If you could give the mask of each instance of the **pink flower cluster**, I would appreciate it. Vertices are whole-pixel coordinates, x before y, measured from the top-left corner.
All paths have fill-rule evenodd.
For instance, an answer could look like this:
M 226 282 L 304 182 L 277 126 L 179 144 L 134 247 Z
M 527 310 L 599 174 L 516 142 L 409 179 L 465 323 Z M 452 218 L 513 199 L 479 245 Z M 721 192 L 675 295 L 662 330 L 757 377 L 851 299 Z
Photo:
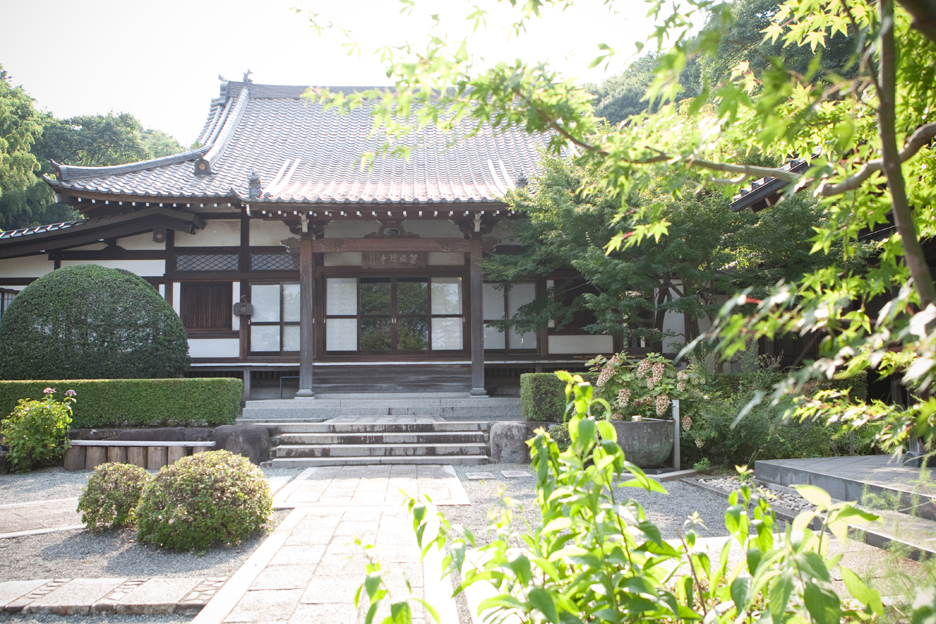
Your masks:
M 643 376 L 651 366 L 651 362 L 647 359 L 643 359 L 639 364 L 636 373 L 637 378 L 642 378 Z
M 682 422 L 682 427 L 684 431 L 688 431 L 691 428 L 693 420 L 687 415 L 683 417 Z
M 660 395 L 656 397 L 656 412 L 658 416 L 662 416 L 665 414 L 671 403 L 670 399 L 665 395 Z
M 48 387 L 43 390 L 44 395 L 45 394 L 55 394 L 56 392 L 56 390 L 54 388 Z
M 631 394 L 631 390 L 627 388 L 624 388 L 618 391 L 617 404 L 622 407 L 627 407 Z

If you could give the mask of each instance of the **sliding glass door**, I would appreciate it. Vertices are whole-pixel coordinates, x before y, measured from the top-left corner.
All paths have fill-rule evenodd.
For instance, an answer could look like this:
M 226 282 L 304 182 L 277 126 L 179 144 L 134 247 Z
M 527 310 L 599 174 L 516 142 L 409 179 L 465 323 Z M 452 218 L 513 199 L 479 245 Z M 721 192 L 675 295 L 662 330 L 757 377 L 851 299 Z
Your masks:
M 325 352 L 336 354 L 351 352 L 379 355 L 464 351 L 464 323 L 462 277 L 335 277 L 325 279 Z

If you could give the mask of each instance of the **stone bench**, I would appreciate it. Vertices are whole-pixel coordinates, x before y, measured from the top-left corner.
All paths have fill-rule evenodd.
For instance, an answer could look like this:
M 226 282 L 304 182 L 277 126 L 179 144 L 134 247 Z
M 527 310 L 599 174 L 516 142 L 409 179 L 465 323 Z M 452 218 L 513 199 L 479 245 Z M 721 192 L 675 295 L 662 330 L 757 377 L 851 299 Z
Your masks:
M 74 470 L 93 469 L 99 465 L 109 462 L 120 463 L 129 463 L 150 470 L 157 470 L 182 458 L 190 453 L 194 454 L 210 450 L 216 445 L 214 441 L 141 441 L 119 440 L 69 440 L 70 446 L 65 455 L 64 464 L 65 470 Z

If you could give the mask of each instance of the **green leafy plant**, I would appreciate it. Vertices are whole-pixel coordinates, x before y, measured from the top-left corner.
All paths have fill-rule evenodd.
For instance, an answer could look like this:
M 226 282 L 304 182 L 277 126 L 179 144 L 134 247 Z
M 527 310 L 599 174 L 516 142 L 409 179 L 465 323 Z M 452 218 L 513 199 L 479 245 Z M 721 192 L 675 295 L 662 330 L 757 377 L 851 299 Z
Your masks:
M 261 470 L 244 457 L 222 450 L 201 453 L 186 457 L 162 469 L 143 491 L 140 504 L 136 511 L 138 537 L 141 541 L 176 550 L 200 550 L 217 543 L 229 545 L 238 543 L 264 527 L 272 515 L 272 495 L 267 481 Z
M 0 413 L 11 410 L 16 404 L 19 397 L 36 395 L 46 386 L 68 385 L 81 395 L 82 401 L 73 406 L 72 428 L 184 426 L 212 426 L 234 423 L 239 411 L 243 388 L 242 380 L 233 378 L 181 378 L 177 379 L 118 379 L 19 381 L 0 381 Z
M 599 373 L 595 385 L 597 396 L 606 400 L 611 406 L 613 420 L 629 420 L 636 415 L 649 418 L 665 418 L 669 416 L 672 400 L 684 397 L 692 374 L 689 370 L 677 372 L 670 361 L 660 354 L 652 353 L 636 363 L 626 359 L 626 351 L 606 359 L 600 355 L 589 362 L 594 372 Z
M 5 460 L 10 470 L 25 471 L 37 466 L 49 465 L 61 459 L 68 447 L 66 436 L 72 421 L 72 405 L 75 401 L 76 392 L 72 389 L 66 390 L 64 399 L 60 401 L 55 399 L 56 390 L 47 386 L 43 391 L 45 396 L 42 400 L 21 399 L 9 417 L 0 422 L 0 436 L 4 445 L 8 450 Z
M 82 520 L 87 530 L 94 532 L 133 525 L 135 521 L 135 510 L 139 503 L 143 489 L 152 478 L 145 469 L 131 464 L 117 463 L 106 463 L 95 468 L 79 498 L 77 510 L 82 513 Z
M 92 265 L 68 266 L 51 272 L 31 283 L 14 298 L 0 320 L 0 379 L 105 379 L 182 377 L 190 362 L 186 330 L 180 318 L 156 289 L 140 277 L 128 271 Z
M 706 474 L 711 472 L 712 468 L 711 462 L 707 457 L 703 457 L 703 458 L 693 464 L 693 469 L 697 472 L 704 473 Z
M 592 387 L 579 376 L 557 373 L 567 384 L 571 414 L 568 425 L 572 443 L 564 452 L 542 428 L 530 442 L 542 523 L 517 536 L 513 531 L 512 508 L 508 505 L 494 524 L 496 538 L 473 553 L 477 543 L 469 530 L 452 525 L 429 505 L 409 500 L 415 534 L 424 556 L 434 547 L 446 552 L 443 562 L 446 572 L 459 571 L 462 580 L 456 594 L 475 583 L 489 583 L 496 594 L 480 603 L 481 616 L 492 621 L 543 622 L 649 622 L 702 621 L 707 623 L 804 622 L 831 624 L 846 619 L 866 621 L 885 613 L 880 595 L 853 572 L 841 565 L 840 556 L 828 556 L 831 534 L 844 541 L 848 524 L 873 520 L 875 516 L 845 503 L 833 504 L 827 493 L 813 486 L 802 486 L 799 492 L 817 508 L 802 514 L 780 532 L 772 507 L 751 484 L 751 471 L 739 468 L 741 486 L 731 495 L 724 523 L 731 537 L 713 559 L 697 537 L 698 515 L 691 516 L 679 541 L 664 540 L 658 527 L 648 520 L 640 504 L 622 494 L 622 488 L 636 487 L 665 494 L 665 489 L 624 458 L 611 423 L 592 416 L 596 402 Z M 378 612 L 381 601 L 390 601 L 379 567 L 371 567 L 363 588 L 371 603 L 369 614 Z M 830 570 L 837 566 L 853 601 L 843 602 L 833 590 Z M 398 601 L 390 605 L 391 615 L 382 622 L 412 622 L 411 610 Z M 729 568 L 732 546 L 747 556 Z

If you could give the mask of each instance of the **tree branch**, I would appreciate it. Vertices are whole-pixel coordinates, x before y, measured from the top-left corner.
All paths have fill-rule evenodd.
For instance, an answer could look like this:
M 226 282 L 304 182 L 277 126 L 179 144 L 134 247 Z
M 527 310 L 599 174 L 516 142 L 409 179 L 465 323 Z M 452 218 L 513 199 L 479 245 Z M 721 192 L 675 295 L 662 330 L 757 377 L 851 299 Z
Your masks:
M 792 182 L 796 182 L 800 180 L 802 176 L 791 171 L 778 168 L 773 168 L 706 161 L 690 156 L 687 160 L 687 165 L 691 167 L 696 167 L 716 171 L 739 174 L 749 177 L 772 177 Z
M 902 7 L 912 16 L 913 20 L 911 26 L 922 34 L 933 43 L 936 43 L 936 4 L 931 0 L 898 0 Z
M 895 124 L 896 108 L 896 54 L 893 0 L 880 0 L 879 4 L 881 24 L 880 45 L 879 120 L 882 156 L 882 169 L 886 176 L 892 201 L 892 214 L 903 245 L 905 262 L 910 271 L 922 308 L 926 307 L 936 301 L 936 286 L 931 275 L 920 243 L 906 192 L 905 182 L 901 168 L 901 155 L 897 149 Z
M 823 183 L 819 188 L 819 193 L 825 197 L 841 194 L 856 189 L 876 172 L 881 171 L 884 165 L 883 157 L 869 161 L 862 166 L 857 173 L 837 184 L 831 184 Z M 930 143 L 936 136 L 936 121 L 917 128 L 907 141 L 904 147 L 898 154 L 900 164 L 914 156 L 918 151 Z

